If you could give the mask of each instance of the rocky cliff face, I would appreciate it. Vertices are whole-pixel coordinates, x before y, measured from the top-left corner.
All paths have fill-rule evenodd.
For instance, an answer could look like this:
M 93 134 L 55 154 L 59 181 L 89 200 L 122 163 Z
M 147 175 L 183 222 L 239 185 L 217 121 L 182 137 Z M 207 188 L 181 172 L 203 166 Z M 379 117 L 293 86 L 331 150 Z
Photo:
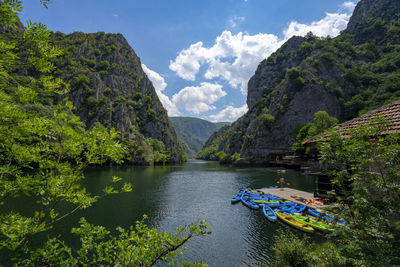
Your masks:
M 375 20 L 376 18 L 380 18 L 382 22 L 389 22 L 395 20 L 399 18 L 399 1 L 395 0 L 387 0 L 383 1 L 379 0 L 364 0 L 359 2 L 348 24 L 347 28 L 343 33 L 356 34 L 359 39 L 364 34 L 365 30 L 369 30 L 368 27 L 374 27 L 379 26 L 380 22 L 374 26 Z
M 284 78 L 286 69 L 297 66 L 306 58 L 306 54 L 302 55 L 294 52 L 296 52 L 300 44 L 306 40 L 305 38 L 296 36 L 289 39 L 287 43 L 267 59 L 263 60 L 259 65 L 254 76 L 250 78 L 248 85 L 247 104 L 250 110 L 255 105 L 257 101 L 261 99 L 265 94 L 269 94 L 279 83 Z
M 76 112 L 86 124 L 88 128 L 98 121 L 106 127 L 114 127 L 121 132 L 123 139 L 129 143 L 135 143 L 132 148 L 133 153 L 132 162 L 151 161 L 143 150 L 148 150 L 150 145 L 145 140 L 149 138 L 158 140 L 165 144 L 165 148 L 170 155 L 169 162 L 181 162 L 184 158 L 184 152 L 175 132 L 168 119 L 167 113 L 161 103 L 151 82 L 142 69 L 140 59 L 121 34 L 106 34 L 102 32 L 91 34 L 77 32 L 67 35 L 58 32 L 53 35 L 55 42 L 65 48 L 65 55 L 57 60 L 58 75 L 70 84 L 70 90 L 69 97 L 76 107 Z M 138 146 L 140 151 L 136 154 Z
M 319 38 L 309 34 L 305 37 L 293 37 L 267 59 L 261 62 L 255 74 L 249 81 L 247 103 L 250 110 L 233 124 L 231 128 L 220 134 L 217 151 L 225 151 L 228 160 L 233 153 L 240 153 L 241 157 L 255 163 L 266 161 L 270 152 L 290 152 L 296 132 L 302 126 L 312 121 L 315 112 L 323 110 L 342 121 L 353 118 L 400 96 L 400 74 L 397 70 L 400 66 L 400 1 L 380 0 L 361 0 L 357 6 L 347 29 L 337 38 Z

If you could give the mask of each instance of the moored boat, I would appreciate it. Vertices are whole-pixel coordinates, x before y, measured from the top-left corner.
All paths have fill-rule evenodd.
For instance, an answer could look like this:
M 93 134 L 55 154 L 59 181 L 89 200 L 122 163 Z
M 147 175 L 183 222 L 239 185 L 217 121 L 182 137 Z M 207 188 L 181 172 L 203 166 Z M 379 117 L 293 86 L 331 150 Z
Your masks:
M 330 226 L 330 225 L 324 223 L 313 219 L 307 216 L 303 216 L 294 214 L 289 215 L 291 216 L 297 220 L 300 221 L 305 224 L 309 225 L 315 229 L 321 231 L 333 230 Z
M 282 204 L 278 206 L 277 210 L 279 211 L 291 213 L 293 208 L 297 205 L 295 202 L 288 202 L 284 203 L 280 203 Z
M 241 199 L 242 195 L 237 195 L 233 197 L 232 196 L 231 202 L 232 204 L 237 203 L 240 201 L 241 201 Z
M 277 221 L 277 216 L 275 212 L 271 209 L 272 208 L 266 205 L 263 205 L 263 209 L 262 209 L 264 214 L 267 218 L 269 220 L 273 222 Z
M 243 189 L 240 189 L 234 197 L 232 197 L 231 202 L 232 204 L 237 203 L 242 200 L 241 199 L 241 198 L 244 192 L 245 192 L 245 188 L 241 188 Z
M 251 209 L 255 209 L 255 210 L 259 208 L 259 205 L 255 203 L 248 197 L 244 195 L 241 198 L 241 202 L 246 206 Z
M 306 208 L 306 207 L 305 205 L 297 204 L 291 211 L 291 213 L 299 213 L 303 212 Z
M 278 211 L 275 211 L 275 212 L 279 219 L 283 220 L 282 221 L 295 228 L 305 232 L 312 233 L 314 232 L 314 228 L 297 220 L 291 216 Z

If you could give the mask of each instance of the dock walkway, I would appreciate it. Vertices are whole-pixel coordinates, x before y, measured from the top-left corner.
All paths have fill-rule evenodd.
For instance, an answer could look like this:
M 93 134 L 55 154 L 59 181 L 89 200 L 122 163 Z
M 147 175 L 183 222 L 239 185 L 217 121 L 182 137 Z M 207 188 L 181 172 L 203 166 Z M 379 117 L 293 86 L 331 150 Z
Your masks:
M 314 205 L 309 205 L 300 201 L 296 200 L 295 199 L 290 196 L 292 196 L 296 195 L 306 199 L 309 198 L 314 198 L 313 193 L 311 193 L 291 188 L 284 188 L 284 191 L 281 191 L 280 188 L 270 188 L 266 189 L 258 189 L 257 191 L 267 194 L 275 195 L 275 196 L 283 198 L 283 199 L 298 203 L 314 209 L 317 208 L 319 209 L 328 206 L 326 205 L 318 205 L 312 204 Z

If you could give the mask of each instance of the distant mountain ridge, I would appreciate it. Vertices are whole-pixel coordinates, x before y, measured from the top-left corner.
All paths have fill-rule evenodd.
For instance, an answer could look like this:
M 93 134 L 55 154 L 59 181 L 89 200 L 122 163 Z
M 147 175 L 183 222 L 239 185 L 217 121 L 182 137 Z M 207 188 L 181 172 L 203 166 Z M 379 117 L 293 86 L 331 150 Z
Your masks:
M 296 131 L 306 124 L 312 122 L 316 111 L 324 110 L 331 116 L 338 118 L 340 122 L 354 118 L 368 111 L 400 98 L 400 0 L 361 0 L 357 5 L 346 29 L 336 38 L 319 38 L 310 33 L 304 37 L 294 36 L 269 57 L 260 63 L 253 77 L 249 80 L 247 98 L 248 112 L 227 128 L 222 129 L 211 137 L 201 152 L 202 158 L 215 159 L 217 153 L 228 162 L 232 159 L 231 155 L 238 154 L 244 161 L 254 163 L 264 163 L 268 161 L 270 153 L 290 153 L 292 145 L 295 141 Z
M 183 144 L 185 150 L 189 157 L 193 158 L 201 149 L 207 140 L 213 133 L 217 131 L 221 128 L 226 125 L 230 125 L 230 122 L 223 122 L 213 123 L 202 119 L 190 117 L 168 117 L 174 127 L 178 137 L 180 138 Z

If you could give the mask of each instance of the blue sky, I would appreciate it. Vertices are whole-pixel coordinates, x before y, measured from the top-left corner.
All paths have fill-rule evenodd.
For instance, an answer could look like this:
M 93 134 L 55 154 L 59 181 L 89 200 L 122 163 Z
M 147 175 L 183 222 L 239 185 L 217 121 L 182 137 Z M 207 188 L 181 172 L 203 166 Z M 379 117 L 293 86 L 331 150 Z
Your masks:
M 43 8 L 38 0 L 26 0 L 22 2 L 25 8 L 20 17 L 25 24 L 28 19 L 46 24 L 51 30 L 69 33 L 74 31 L 89 32 L 103 31 L 107 33 L 122 33 L 141 59 L 143 68 L 153 82 L 161 101 L 171 116 L 187 116 L 198 117 L 212 121 L 234 121 L 247 110 L 246 102 L 247 84 L 248 80 L 254 73 L 259 62 L 277 49 L 286 40 L 294 35 L 303 35 L 310 31 L 319 36 L 335 36 L 344 29 L 358 0 L 194 0 L 106 0 L 54 0 L 48 9 Z

